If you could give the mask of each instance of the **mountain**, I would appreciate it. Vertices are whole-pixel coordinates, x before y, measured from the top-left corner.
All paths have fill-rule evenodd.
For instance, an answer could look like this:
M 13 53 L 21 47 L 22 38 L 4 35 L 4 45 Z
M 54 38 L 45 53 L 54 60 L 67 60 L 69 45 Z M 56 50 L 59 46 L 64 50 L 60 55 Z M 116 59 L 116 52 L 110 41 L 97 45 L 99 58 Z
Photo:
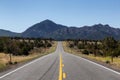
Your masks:
M 32 26 L 22 33 L 22 36 L 25 37 L 37 37 L 35 38 L 40 37 L 45 37 L 46 38 L 50 36 L 47 36 L 48 34 L 53 32 L 59 29 L 66 28 L 66 26 L 64 26 L 57 24 L 52 21 L 48 20 L 45 20 Z
M 0 30 L 0 36 L 17 36 L 26 37 L 41 38 L 52 38 L 57 40 L 70 39 L 89 39 L 100 40 L 105 38 L 106 37 L 112 36 L 113 37 L 116 39 L 119 39 L 120 41 L 120 29 L 118 28 L 114 28 L 108 25 L 98 24 L 96 24 L 92 26 L 75 27 L 70 27 L 58 24 L 57 24 L 54 22 L 50 20 L 45 20 L 32 26 L 28 28 L 28 29 L 21 33 L 16 33 L 4 30 Z
M 11 32 L 11 31 L 0 29 L 0 36 L 13 37 L 22 35 L 19 33 Z
M 64 39 L 62 38 L 67 39 L 85 39 L 98 40 L 105 39 L 103 38 L 111 36 L 114 37 L 116 39 L 120 39 L 120 29 L 110 27 L 109 25 L 95 24 L 97 25 L 90 26 L 86 26 L 78 28 L 76 27 L 68 27 L 64 29 L 60 29 L 48 35 L 50 36 L 50 37 L 58 39 Z

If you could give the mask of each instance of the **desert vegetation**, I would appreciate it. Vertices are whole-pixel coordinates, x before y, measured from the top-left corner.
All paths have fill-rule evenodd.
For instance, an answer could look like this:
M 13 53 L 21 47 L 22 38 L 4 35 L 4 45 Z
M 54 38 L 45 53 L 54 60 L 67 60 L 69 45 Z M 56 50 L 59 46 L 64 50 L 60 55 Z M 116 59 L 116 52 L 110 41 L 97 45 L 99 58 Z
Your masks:
M 8 37 L 0 37 L 0 69 L 1 69 L 8 66 L 9 65 L 17 64 L 17 63 L 33 59 L 34 58 L 36 58 L 44 55 L 54 51 L 56 47 L 56 42 L 51 39 L 47 39 L 33 38 L 22 38 L 16 37 L 12 38 Z
M 65 51 L 79 55 L 81 55 L 85 57 L 100 61 L 104 62 L 108 64 L 111 64 L 116 65 L 120 67 L 120 41 L 118 40 L 116 40 L 112 37 L 108 37 L 102 40 L 68 40 L 63 42 L 64 47 Z

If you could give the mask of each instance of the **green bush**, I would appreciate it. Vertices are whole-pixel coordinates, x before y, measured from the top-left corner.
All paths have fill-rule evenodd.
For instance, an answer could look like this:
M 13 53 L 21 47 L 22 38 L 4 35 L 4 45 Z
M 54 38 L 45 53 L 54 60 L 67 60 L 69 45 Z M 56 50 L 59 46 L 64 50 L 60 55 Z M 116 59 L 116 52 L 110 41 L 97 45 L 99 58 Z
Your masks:
M 14 64 L 18 64 L 17 60 L 16 62 L 15 60 Z
M 84 47 L 85 49 L 84 44 L 80 44 L 76 47 L 78 47 L 78 49 L 84 49 Z
M 86 55 L 89 55 L 89 51 L 88 50 L 84 50 L 82 53 Z

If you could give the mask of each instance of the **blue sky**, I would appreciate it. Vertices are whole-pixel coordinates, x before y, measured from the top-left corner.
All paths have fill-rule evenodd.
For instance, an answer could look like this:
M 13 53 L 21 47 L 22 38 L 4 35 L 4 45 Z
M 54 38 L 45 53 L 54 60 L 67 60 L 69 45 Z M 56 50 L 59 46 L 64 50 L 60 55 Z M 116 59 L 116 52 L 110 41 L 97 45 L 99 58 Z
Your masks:
M 74 26 L 81 27 L 85 25 L 92 25 L 100 23 L 104 24 L 108 24 L 112 26 L 113 27 L 120 28 L 120 0 L 0 0 L 0 29 L 4 29 L 9 30 L 16 32 L 22 32 L 32 25 L 36 23 L 40 22 L 46 19 L 49 19 L 57 23 L 69 26 Z

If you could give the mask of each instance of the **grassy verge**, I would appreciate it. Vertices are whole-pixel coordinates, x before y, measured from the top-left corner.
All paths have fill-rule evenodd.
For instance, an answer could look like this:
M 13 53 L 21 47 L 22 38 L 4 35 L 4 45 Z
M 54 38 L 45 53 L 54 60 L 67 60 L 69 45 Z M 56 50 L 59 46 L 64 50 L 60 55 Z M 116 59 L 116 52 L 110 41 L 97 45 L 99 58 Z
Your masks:
M 15 64 L 23 62 L 28 62 L 29 61 L 37 58 L 48 54 L 54 52 L 56 50 L 57 42 L 54 42 L 53 46 L 52 44 L 52 47 L 45 49 L 46 48 L 41 48 L 33 50 L 30 52 L 31 54 L 27 56 L 12 56 L 12 60 L 13 64 Z M 9 65 L 7 65 L 9 61 L 9 54 L 1 53 L 0 54 L 0 71 L 2 71 L 9 67 L 11 66 Z
M 68 43 L 64 41 L 63 44 L 64 49 L 65 51 L 73 54 L 79 56 L 89 59 L 96 61 L 101 62 L 106 64 L 106 61 L 111 61 L 111 57 L 107 57 L 97 56 L 95 57 L 94 55 L 90 54 L 91 55 L 86 55 L 82 54 L 82 52 L 78 49 L 74 48 L 70 48 L 68 47 Z M 109 64 L 112 68 L 119 69 L 120 71 L 120 58 L 114 58 L 114 61 L 109 63 L 108 66 Z

